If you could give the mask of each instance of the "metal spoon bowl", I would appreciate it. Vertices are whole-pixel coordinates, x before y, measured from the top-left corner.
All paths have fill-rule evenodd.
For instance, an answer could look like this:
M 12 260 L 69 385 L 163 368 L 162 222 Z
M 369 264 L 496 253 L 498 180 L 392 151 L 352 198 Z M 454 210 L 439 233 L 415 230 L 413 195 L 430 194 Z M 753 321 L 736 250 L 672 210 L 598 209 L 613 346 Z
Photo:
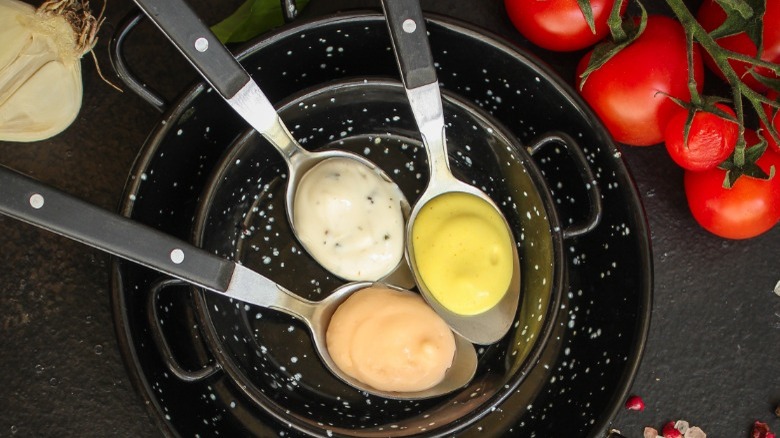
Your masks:
M 406 253 L 418 286 L 425 299 L 448 323 L 454 331 L 477 344 L 490 344 L 498 341 L 508 332 L 514 320 L 520 293 L 520 267 L 516 244 L 512 244 L 512 275 L 506 292 L 498 303 L 486 311 L 473 315 L 462 315 L 452 311 L 440 303 L 427 287 L 418 270 L 413 249 L 412 232 L 415 221 L 422 208 L 431 200 L 446 193 L 459 192 L 470 194 L 486 202 L 499 214 L 510 236 L 512 232 L 504 215 L 492 199 L 481 190 L 454 177 L 449 166 L 441 94 L 426 31 L 424 18 L 418 0 L 381 0 L 405 90 L 425 146 L 429 168 L 429 181 L 425 190 L 416 202 L 407 222 L 406 241 Z
M 202 76 L 235 111 L 280 152 L 289 169 L 286 197 L 286 211 L 291 228 L 296 236 L 294 203 L 295 195 L 302 177 L 313 167 L 324 160 L 342 158 L 354 160 L 373 171 L 382 179 L 394 185 L 393 181 L 378 166 L 359 155 L 339 150 L 309 151 L 300 146 L 278 115 L 275 109 L 258 85 L 235 58 L 183 0 L 169 0 L 162 2 L 154 0 L 135 0 L 135 2 L 166 36 L 185 56 Z M 402 287 L 409 288 L 414 286 L 414 280 L 405 260 L 401 257 L 394 268 L 377 280 Z M 396 187 L 403 219 L 408 220 L 411 208 L 403 193 Z M 300 243 L 311 253 L 306 242 L 299 239 Z M 317 260 L 327 268 L 327 260 Z
M 247 303 L 283 312 L 302 320 L 311 332 L 315 348 L 326 367 L 338 378 L 361 391 L 392 399 L 426 399 L 452 392 L 466 385 L 474 376 L 477 366 L 477 356 L 473 344 L 455 333 L 456 351 L 452 363 L 441 382 L 429 389 L 415 392 L 393 392 L 377 390 L 343 373 L 333 361 L 327 349 L 325 337 L 333 313 L 351 294 L 376 284 L 372 282 L 348 283 L 336 289 L 321 301 L 310 301 L 304 299 L 256 272 L 229 260 L 219 257 L 158 231 L 74 198 L 4 167 L 0 165 L 0 213 L 53 232 L 177 278 L 209 291 Z

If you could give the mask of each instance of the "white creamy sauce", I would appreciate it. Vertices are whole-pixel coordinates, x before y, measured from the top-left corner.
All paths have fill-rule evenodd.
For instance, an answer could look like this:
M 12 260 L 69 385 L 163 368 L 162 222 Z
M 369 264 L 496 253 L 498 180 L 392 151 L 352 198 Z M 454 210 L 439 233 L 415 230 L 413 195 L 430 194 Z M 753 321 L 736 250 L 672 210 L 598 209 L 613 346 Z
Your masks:
M 388 274 L 395 268 L 403 256 L 404 242 L 404 220 L 400 201 L 402 196 L 398 188 L 373 170 L 357 160 L 337 157 L 324 160 L 306 172 L 301 179 L 294 200 L 294 224 L 297 236 L 312 256 L 325 268 L 339 277 L 353 281 L 376 281 Z

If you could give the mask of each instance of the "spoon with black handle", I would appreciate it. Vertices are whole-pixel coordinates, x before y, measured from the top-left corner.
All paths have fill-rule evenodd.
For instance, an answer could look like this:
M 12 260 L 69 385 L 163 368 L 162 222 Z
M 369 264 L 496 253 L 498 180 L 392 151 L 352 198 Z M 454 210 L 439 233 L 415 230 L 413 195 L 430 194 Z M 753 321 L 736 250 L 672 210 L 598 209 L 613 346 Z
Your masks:
M 520 293 L 520 268 L 518 252 L 509 226 L 503 214 L 495 203 L 486 193 L 474 186 L 458 179 L 452 174 L 448 157 L 443 107 L 436 71 L 429 43 L 423 14 L 418 0 L 381 0 L 401 77 L 414 117 L 420 131 L 427 156 L 429 171 L 429 180 L 425 190 L 416 201 L 407 223 L 406 251 L 411 269 L 422 295 L 434 309 L 455 331 L 476 344 L 491 344 L 501 339 L 509 330 L 515 319 Z M 436 199 L 451 193 L 464 194 L 479 199 L 499 218 L 508 238 L 504 247 L 508 249 L 512 273 L 498 302 L 488 309 L 476 314 L 461 314 L 445 306 L 432 291 L 421 272 L 420 260 L 416 256 L 416 248 L 413 230 L 422 210 Z M 478 280 L 468 279 L 475 284 Z
M 327 349 L 325 338 L 330 320 L 337 307 L 353 293 L 376 284 L 372 282 L 352 282 L 339 287 L 324 299 L 316 302 L 304 299 L 256 272 L 232 261 L 222 258 L 154 229 L 87 203 L 0 165 L 0 213 L 177 278 L 204 289 L 236 300 L 286 313 L 303 321 L 311 332 L 316 350 L 326 367 L 338 378 L 361 391 L 392 399 L 424 399 L 438 396 L 460 389 L 473 378 L 477 365 L 477 357 L 473 344 L 455 333 L 456 350 L 453 361 L 443 380 L 429 389 L 415 392 L 394 392 L 377 390 L 342 372 L 333 361 Z
M 310 251 L 315 242 L 300 239 L 300 232 L 296 227 L 295 196 L 301 181 L 308 171 L 323 161 L 334 159 L 348 159 L 374 173 L 393 188 L 400 212 L 398 221 L 404 220 L 409 216 L 410 206 L 404 195 L 388 175 L 372 162 L 357 154 L 337 149 L 310 151 L 302 147 L 292 135 L 260 87 L 238 61 L 199 18 L 184 0 L 134 0 L 139 7 L 185 57 L 197 71 L 225 101 L 236 112 L 253 128 L 278 150 L 286 162 L 289 172 L 285 202 L 286 211 L 292 231 L 307 250 L 321 265 L 337 275 L 328 259 L 316 257 L 316 252 Z M 379 278 L 369 278 L 403 287 L 414 287 L 414 280 L 403 257 L 399 257 L 398 264 Z M 352 277 L 344 280 L 370 280 Z

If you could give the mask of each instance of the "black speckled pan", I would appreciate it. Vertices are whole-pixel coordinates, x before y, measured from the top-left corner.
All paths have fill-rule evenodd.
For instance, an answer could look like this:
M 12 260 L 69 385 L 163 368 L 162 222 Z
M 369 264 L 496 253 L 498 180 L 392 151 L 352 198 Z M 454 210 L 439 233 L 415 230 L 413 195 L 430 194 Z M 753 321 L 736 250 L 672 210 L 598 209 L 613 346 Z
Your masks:
M 134 381 L 165 433 L 184 436 L 298 436 L 302 435 L 429 436 L 457 434 L 465 436 L 597 436 L 603 433 L 625 395 L 640 359 L 648 325 L 652 278 L 649 240 L 641 206 L 621 157 L 593 116 L 568 88 L 534 60 L 495 39 L 445 19 L 433 19 L 428 26 L 443 88 L 450 96 L 449 115 L 464 111 L 456 102 L 479 106 L 497 123 L 492 133 L 487 123 L 459 123 L 462 118 L 449 117 L 450 141 L 459 173 L 487 190 L 524 233 L 519 235 L 525 275 L 545 285 L 545 293 L 525 291 L 517 327 L 501 343 L 483 349 L 477 379 L 464 390 L 442 398 L 420 402 L 400 402 L 365 396 L 340 384 L 323 369 L 312 352 L 307 332 L 291 318 L 206 297 L 133 264 L 116 261 L 113 302 L 119 339 Z M 316 298 L 338 281 L 319 269 L 290 237 L 282 206 L 284 163 L 252 134 L 218 97 L 199 85 L 186 93 L 170 110 L 150 138 L 131 173 L 122 213 L 182 238 L 192 236 L 208 249 L 250 264 L 281 283 Z M 260 41 L 242 55 L 244 64 L 275 100 L 297 95 L 282 111 L 286 122 L 306 146 L 336 145 L 364 153 L 397 179 L 411 200 L 422 187 L 425 167 L 415 132 L 400 104 L 400 86 L 378 85 L 391 101 L 374 122 L 386 127 L 379 133 L 338 110 L 327 124 L 305 119 L 309 109 L 294 100 L 323 98 L 315 92 L 299 96 L 300 91 L 345 78 L 393 77 L 396 70 L 385 23 L 379 14 L 356 14 L 298 23 Z M 501 138 L 501 125 L 524 146 L 547 132 L 559 131 L 577 141 L 595 176 L 584 184 L 581 165 L 562 147 L 543 147 L 532 155 L 541 172 L 537 172 L 523 151 L 470 138 L 465 128 L 475 126 L 478 138 Z M 526 169 L 534 187 L 551 186 L 530 195 L 542 200 L 536 210 L 524 208 L 521 176 Z M 570 233 L 591 217 L 593 186 L 600 190 L 601 214 L 598 225 Z M 530 222 L 544 223 L 532 233 Z M 245 185 L 235 183 L 246 171 Z M 535 278 L 525 271 L 543 271 Z
M 457 392 L 429 401 L 389 401 L 365 395 L 337 381 L 322 367 L 303 325 L 276 312 L 241 305 L 200 292 L 194 295 L 199 324 L 216 362 L 260 408 L 312 434 L 336 434 L 409 436 L 424 432 L 455 433 L 482 417 L 519 386 L 534 366 L 550 334 L 564 283 L 563 235 L 549 191 L 540 173 L 524 149 L 513 144 L 509 135 L 473 106 L 445 94 L 444 106 L 454 173 L 484 189 L 499 205 L 518 239 L 521 267 L 521 303 L 511 332 L 499 342 L 481 349 L 477 377 Z M 287 223 L 284 210 L 286 171 L 278 153 L 262 138 L 249 132 L 233 145 L 220 161 L 201 201 L 194 227 L 193 243 L 260 272 L 314 301 L 342 284 L 302 251 Z M 278 112 L 304 146 L 315 149 L 340 148 L 364 155 L 382 166 L 413 202 L 421 193 L 427 180 L 425 154 L 401 83 L 364 79 L 323 85 L 283 103 Z M 556 135 L 539 139 L 540 148 L 566 147 L 579 151 L 573 140 Z M 361 415 L 353 415 L 360 405 Z

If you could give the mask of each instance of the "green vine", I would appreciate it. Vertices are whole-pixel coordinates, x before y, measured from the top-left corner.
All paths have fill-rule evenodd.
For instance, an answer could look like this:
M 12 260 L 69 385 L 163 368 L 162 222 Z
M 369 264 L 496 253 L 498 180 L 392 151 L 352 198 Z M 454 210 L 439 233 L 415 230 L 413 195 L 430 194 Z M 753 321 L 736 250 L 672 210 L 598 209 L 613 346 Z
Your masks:
M 746 175 L 765 179 L 771 177 L 754 164 L 760 154 L 746 154 L 747 147 L 744 136 L 745 122 L 744 103 L 745 99 L 750 103 L 757 116 L 762 120 L 767 128 L 767 132 L 775 141 L 779 141 L 778 133 L 766 116 L 763 106 L 765 104 L 775 108 L 780 108 L 780 103 L 774 101 L 748 87 L 729 62 L 730 59 L 742 61 L 754 67 L 765 67 L 776 74 L 780 74 L 780 66 L 760 59 L 760 53 L 754 58 L 725 49 L 718 45 L 714 37 L 701 26 L 682 0 L 665 0 L 682 25 L 690 39 L 697 42 L 711 57 L 726 79 L 731 88 L 732 100 L 739 125 L 739 139 L 732 157 L 720 167 L 727 169 L 727 175 L 723 186 L 730 187 L 742 175 Z M 738 13 L 743 17 L 751 17 L 757 12 L 745 3 L 740 1 L 737 8 L 728 12 Z M 760 10 L 761 16 L 754 18 L 761 20 L 764 8 Z M 765 140 L 759 147 L 766 148 Z M 759 39 L 756 46 L 761 48 L 761 43 Z M 716 35 L 722 27 L 713 31 Z M 760 75 L 754 75 L 758 80 Z
M 665 0 L 685 31 L 688 46 L 689 84 L 691 102 L 676 102 L 690 110 L 685 135 L 686 140 L 695 111 L 708 111 L 739 124 L 739 138 L 733 155 L 719 166 L 727 171 L 723 186 L 729 188 L 741 175 L 768 180 L 774 176 L 774 168 L 767 174 L 754 163 L 767 147 L 766 136 L 771 137 L 775 142 L 780 143 L 780 135 L 763 109 L 765 105 L 771 108 L 771 119 L 777 118 L 780 103 L 750 88 L 736 72 L 729 61 L 739 61 L 749 65 L 748 73 L 772 90 L 780 91 L 780 80 L 768 78 L 757 73 L 755 68 L 763 68 L 780 77 L 780 65 L 760 59 L 763 47 L 763 17 L 767 2 L 776 0 L 716 0 L 727 14 L 726 22 L 711 32 L 706 31 L 691 12 L 683 0 Z M 640 2 L 635 0 L 641 11 L 639 23 L 633 18 L 620 19 L 619 11 L 624 0 L 618 0 L 613 7 L 609 23 L 613 39 L 599 45 L 595 48 L 589 65 L 580 77 L 582 85 L 591 72 L 597 69 L 642 33 L 647 14 Z M 693 73 L 693 52 L 696 44 L 711 57 L 724 76 L 731 91 L 730 99 L 714 96 L 700 96 Z M 753 57 L 725 49 L 716 42 L 718 38 L 736 34 L 745 32 L 758 48 L 757 55 Z M 745 139 L 745 107 L 746 103 L 767 128 L 760 137 L 761 141 L 758 145 L 748 148 Z M 731 102 L 737 118 L 732 117 L 716 108 L 713 104 L 724 101 Z

